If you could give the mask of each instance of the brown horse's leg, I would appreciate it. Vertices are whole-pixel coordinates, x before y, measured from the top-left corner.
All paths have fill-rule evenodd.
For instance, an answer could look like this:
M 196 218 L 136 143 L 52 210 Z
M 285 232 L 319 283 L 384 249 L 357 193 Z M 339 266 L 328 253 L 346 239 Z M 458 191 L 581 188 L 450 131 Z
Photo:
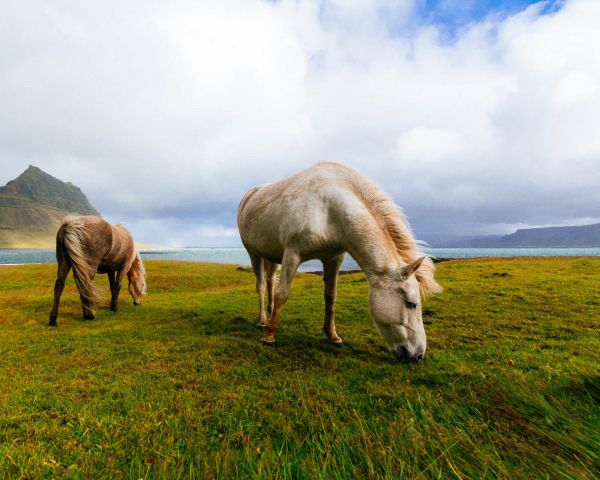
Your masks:
M 107 274 L 109 281 L 111 295 L 111 299 L 110 308 L 113 312 L 117 312 L 117 297 L 115 296 L 116 278 L 116 272 L 114 271 L 108 271 Z
M 264 279 L 264 267 L 262 258 L 254 254 L 249 254 L 252 265 L 253 270 L 256 278 L 256 291 L 258 296 L 259 302 L 259 320 L 256 328 L 265 328 L 267 318 L 265 310 L 264 299 L 265 290 Z
M 262 343 L 268 345 L 273 345 L 275 342 L 275 332 L 279 324 L 280 316 L 280 311 L 284 304 L 286 303 L 294 276 L 300 263 L 300 257 L 295 251 L 289 250 L 285 250 L 282 261 L 282 269 L 280 281 L 275 295 L 273 311 L 272 310 L 268 324 L 262 339 Z
M 265 264 L 267 284 L 268 299 L 267 312 L 270 315 L 273 310 L 274 302 L 275 276 L 277 270 L 278 264 L 265 260 Z
M 65 284 L 66 277 L 67 277 L 71 267 L 67 260 L 64 258 L 58 258 L 58 265 L 57 278 L 55 282 L 54 293 L 54 301 L 53 305 L 52 310 L 49 317 L 49 326 L 57 326 L 57 320 L 60 298 L 62 294 Z
M 341 338 L 337 335 L 335 325 L 334 318 L 335 304 L 337 292 L 337 282 L 338 274 L 344 259 L 344 255 L 341 255 L 327 262 L 323 262 L 323 270 L 325 309 L 324 322 L 323 329 L 329 341 L 334 344 L 341 346 L 342 342 Z
M 111 310 L 115 312 L 118 310 L 118 299 L 123 279 L 127 270 L 123 269 L 115 273 L 116 273 L 116 278 L 114 281 L 114 286 L 111 292 Z

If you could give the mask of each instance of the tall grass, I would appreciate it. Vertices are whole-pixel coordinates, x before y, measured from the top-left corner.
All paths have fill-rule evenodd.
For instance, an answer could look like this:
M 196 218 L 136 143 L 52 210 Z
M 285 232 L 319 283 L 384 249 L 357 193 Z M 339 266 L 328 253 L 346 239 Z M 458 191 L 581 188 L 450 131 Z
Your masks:
M 338 332 L 346 344 L 343 350 L 330 346 L 322 335 L 322 280 L 316 275 L 298 275 L 285 309 L 275 349 L 260 346 L 256 328 L 257 306 L 252 273 L 224 265 L 147 261 L 149 295 L 142 306 L 134 307 L 124 288 L 118 314 L 101 307 L 96 321 L 82 321 L 78 296 L 71 279 L 64 293 L 57 328 L 46 327 L 52 296 L 54 266 L 0 267 L 0 478 L 15 478 L 591 478 L 600 475 L 600 258 L 483 260 L 441 263 L 437 275 L 446 292 L 427 301 L 424 312 L 429 344 L 425 362 L 412 365 L 397 364 L 368 319 L 366 281 L 361 273 L 340 278 L 337 314 Z M 96 279 L 109 295 L 105 276 Z

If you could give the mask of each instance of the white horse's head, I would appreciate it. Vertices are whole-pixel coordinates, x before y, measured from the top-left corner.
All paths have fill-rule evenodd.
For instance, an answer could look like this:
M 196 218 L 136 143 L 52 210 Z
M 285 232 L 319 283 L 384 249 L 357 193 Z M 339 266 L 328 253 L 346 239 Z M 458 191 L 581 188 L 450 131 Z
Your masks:
M 426 337 L 422 319 L 421 299 L 419 283 L 414 274 L 421 265 L 425 257 L 423 257 L 410 264 L 403 266 L 396 271 L 382 277 L 371 285 L 369 297 L 370 312 L 375 325 L 390 346 L 395 356 L 402 361 L 418 361 L 424 358 L 426 347 Z

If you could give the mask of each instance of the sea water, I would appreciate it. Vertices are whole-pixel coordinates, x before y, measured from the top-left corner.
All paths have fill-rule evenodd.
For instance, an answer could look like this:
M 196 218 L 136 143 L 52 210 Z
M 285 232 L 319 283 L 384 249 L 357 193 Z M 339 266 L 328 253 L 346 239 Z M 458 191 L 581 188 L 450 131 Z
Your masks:
M 600 256 L 600 248 L 424 248 L 424 254 L 443 259 L 456 258 L 499 257 L 530 256 Z M 208 262 L 249 265 L 250 261 L 244 248 L 221 248 L 195 247 L 188 248 L 141 249 L 140 253 L 143 260 L 170 260 Z M 52 263 L 56 262 L 54 249 L 0 249 L 0 265 L 13 264 L 27 264 Z M 303 263 L 300 267 L 300 271 L 318 271 L 322 269 L 320 261 L 313 260 Z M 356 270 L 360 268 L 352 257 L 346 255 L 342 270 Z

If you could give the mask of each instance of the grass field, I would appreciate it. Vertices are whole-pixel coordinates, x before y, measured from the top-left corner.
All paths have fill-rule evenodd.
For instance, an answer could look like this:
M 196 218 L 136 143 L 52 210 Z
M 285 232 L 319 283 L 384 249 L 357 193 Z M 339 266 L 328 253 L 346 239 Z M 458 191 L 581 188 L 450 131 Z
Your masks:
M 148 294 L 142 307 L 134 307 L 124 288 L 118 314 L 101 307 L 96 321 L 84 321 L 72 278 L 65 290 L 57 328 L 46 327 L 51 301 L 55 267 L 51 265 L 0 267 L 0 478 L 415 478 L 599 478 L 600 469 L 600 258 L 479 260 L 442 263 L 437 276 L 446 291 L 424 304 L 428 347 L 425 362 L 409 365 L 396 363 L 368 318 L 366 282 L 362 274 L 345 275 L 340 279 L 337 314 L 338 332 L 346 344 L 341 350 L 327 344 L 322 334 L 322 280 L 316 275 L 298 275 L 283 315 L 276 349 L 260 346 L 253 275 L 234 266 L 195 263 L 147 262 Z

